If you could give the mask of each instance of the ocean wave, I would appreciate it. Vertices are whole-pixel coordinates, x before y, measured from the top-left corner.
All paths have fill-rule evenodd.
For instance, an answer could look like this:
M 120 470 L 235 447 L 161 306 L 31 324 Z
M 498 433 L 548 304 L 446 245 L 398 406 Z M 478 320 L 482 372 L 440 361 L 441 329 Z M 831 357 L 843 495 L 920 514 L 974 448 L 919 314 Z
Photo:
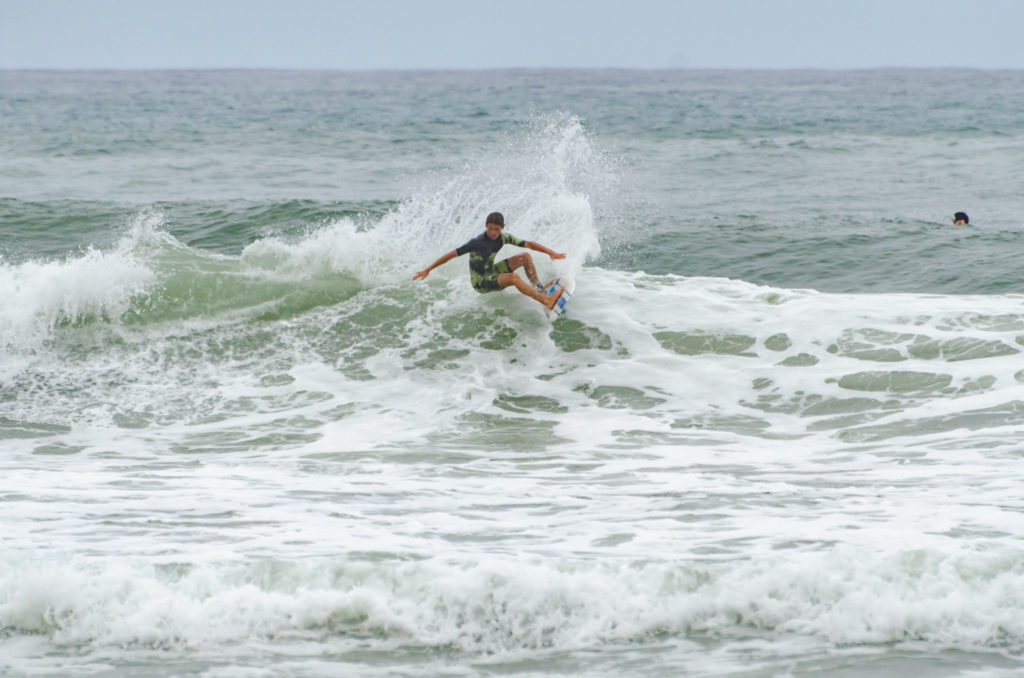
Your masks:
M 637 430 L 674 441 L 689 433 L 719 431 L 738 435 L 820 437 L 882 442 L 910 435 L 954 435 L 961 430 L 985 430 L 1007 436 L 1018 425 L 1024 321 L 1013 298 L 904 295 L 838 295 L 763 287 L 737 281 L 626 273 L 585 266 L 577 271 L 577 293 L 565 318 L 551 325 L 536 302 L 510 291 L 481 296 L 470 289 L 467 273 L 455 266 L 416 283 L 396 261 L 391 275 L 359 267 L 366 259 L 346 246 L 364 236 L 349 225 L 335 225 L 291 243 L 267 238 L 249 247 L 240 258 L 202 255 L 166 240 L 147 256 L 142 285 L 123 285 L 138 264 L 134 259 L 109 285 L 123 296 L 91 306 L 92 290 L 70 305 L 55 304 L 22 322 L 44 336 L 7 350 L 25 360 L 7 362 L 7 384 L 21 393 L 10 402 L 32 426 L 11 425 L 19 430 L 65 422 L 68 396 L 94 404 L 80 412 L 104 421 L 167 422 L 242 416 L 247 408 L 260 412 L 262 396 L 233 394 L 239 379 L 272 392 L 310 365 L 325 365 L 337 379 L 338 400 L 318 414 L 305 412 L 323 433 L 334 424 L 332 412 L 356 388 L 370 418 L 389 409 L 408 407 L 417 414 L 380 437 L 380 445 L 397 444 L 425 418 L 467 435 L 468 415 L 506 416 L 534 398 L 569 412 L 604 411 L 602 427 L 626 446 Z M 442 376 L 453 399 L 426 408 L 416 403 Z M 195 375 L 204 375 L 213 390 L 194 390 Z M 65 385 L 55 393 L 33 387 L 36 382 Z M 112 388 L 122 396 L 101 410 Z M 180 389 L 167 385 L 169 374 L 179 374 Z M 533 418 L 555 418 L 526 406 Z M 276 426 L 276 416 L 250 427 Z
M 789 637 L 813 638 L 833 646 L 869 644 L 918 643 L 963 650 L 1024 651 L 1024 573 L 1020 551 L 946 553 L 923 550 L 884 553 L 845 548 L 833 551 L 707 564 L 664 561 L 556 561 L 536 557 L 482 558 L 472 561 L 434 559 L 416 562 L 335 559 L 307 561 L 262 560 L 245 564 L 152 563 L 74 558 L 69 562 L 7 553 L 0 581 L 0 626 L 7 635 L 42 634 L 58 646 L 146 648 L 193 647 L 267 639 L 286 644 L 291 640 L 339 641 L 353 646 L 447 648 L 470 654 L 512 653 L 542 649 L 577 650 L 613 643 L 642 642 L 654 636 L 705 639 L 764 637 L 783 643 Z

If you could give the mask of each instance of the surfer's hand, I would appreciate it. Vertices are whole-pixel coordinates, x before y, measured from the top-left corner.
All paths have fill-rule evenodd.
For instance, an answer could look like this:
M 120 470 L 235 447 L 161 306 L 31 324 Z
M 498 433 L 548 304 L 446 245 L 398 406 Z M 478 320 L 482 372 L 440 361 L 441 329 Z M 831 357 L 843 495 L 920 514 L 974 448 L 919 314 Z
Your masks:
M 553 252 L 549 254 L 549 255 L 552 260 L 560 259 L 564 259 L 566 258 L 566 254 L 562 253 Z
M 416 273 L 412 278 L 413 280 L 424 279 L 429 275 L 429 269 L 425 269 Z

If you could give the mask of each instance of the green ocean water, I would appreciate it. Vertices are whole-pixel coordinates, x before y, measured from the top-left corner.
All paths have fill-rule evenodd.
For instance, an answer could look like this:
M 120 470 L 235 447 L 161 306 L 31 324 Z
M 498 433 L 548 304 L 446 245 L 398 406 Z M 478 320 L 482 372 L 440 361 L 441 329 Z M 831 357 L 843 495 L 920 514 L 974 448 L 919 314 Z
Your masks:
M 452 72 L 0 72 L 0 589 L 0 673 L 16 676 L 376 676 L 449 675 L 1014 676 L 1024 651 L 1020 477 L 1024 415 L 1024 299 L 1017 253 L 1021 234 L 1024 73 L 1013 71 L 551 71 Z M 450 262 L 419 282 L 412 274 L 478 233 L 493 210 L 505 213 L 509 232 L 567 254 L 563 261 L 534 256 L 541 275 L 572 274 L 578 286 L 566 318 L 551 324 L 537 304 L 510 291 L 480 296 L 470 288 L 464 259 Z M 951 224 L 960 209 L 971 214 L 969 227 Z
M 832 291 L 995 293 L 1018 291 L 1012 252 L 1019 236 L 1020 73 L 1012 72 L 936 71 L 712 73 L 681 71 L 548 71 L 487 73 L 329 73 L 307 72 L 5 73 L 2 124 L 4 251 L 8 260 L 40 253 L 55 256 L 93 242 L 103 243 L 141 207 L 157 205 L 168 214 L 170 232 L 187 244 L 233 253 L 259 236 L 350 216 L 370 226 L 396 204 L 469 164 L 484 166 L 493 153 L 495 174 L 507 170 L 553 112 L 581 119 L 601 160 L 585 166 L 599 223 L 605 244 L 600 262 L 631 270 L 740 278 L 749 282 Z M 972 229 L 951 229 L 952 211 L 973 213 Z

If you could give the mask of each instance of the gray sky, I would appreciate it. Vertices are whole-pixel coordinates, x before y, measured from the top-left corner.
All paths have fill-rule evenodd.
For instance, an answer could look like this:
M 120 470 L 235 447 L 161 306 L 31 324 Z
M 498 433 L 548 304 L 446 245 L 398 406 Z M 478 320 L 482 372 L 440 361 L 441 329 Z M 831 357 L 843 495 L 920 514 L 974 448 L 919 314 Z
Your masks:
M 0 68 L 87 68 L 120 69 L 158 68 L 445 69 L 521 67 L 722 68 L 809 68 L 940 67 L 1024 68 L 1024 0 L 0 0 Z

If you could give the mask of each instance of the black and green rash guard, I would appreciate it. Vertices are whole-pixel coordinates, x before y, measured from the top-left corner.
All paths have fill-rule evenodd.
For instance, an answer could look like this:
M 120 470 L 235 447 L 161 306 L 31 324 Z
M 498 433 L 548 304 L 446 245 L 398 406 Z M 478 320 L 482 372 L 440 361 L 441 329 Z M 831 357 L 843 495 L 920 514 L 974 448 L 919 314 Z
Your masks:
M 511 273 L 506 259 L 495 264 L 494 260 L 497 253 L 505 243 L 520 247 L 525 247 L 524 241 L 509 233 L 502 233 L 500 237 L 492 240 L 483 232 L 455 250 L 459 256 L 470 253 L 469 266 L 471 279 L 474 289 L 482 293 L 498 290 L 500 286 L 497 281 L 497 276 L 501 273 Z

